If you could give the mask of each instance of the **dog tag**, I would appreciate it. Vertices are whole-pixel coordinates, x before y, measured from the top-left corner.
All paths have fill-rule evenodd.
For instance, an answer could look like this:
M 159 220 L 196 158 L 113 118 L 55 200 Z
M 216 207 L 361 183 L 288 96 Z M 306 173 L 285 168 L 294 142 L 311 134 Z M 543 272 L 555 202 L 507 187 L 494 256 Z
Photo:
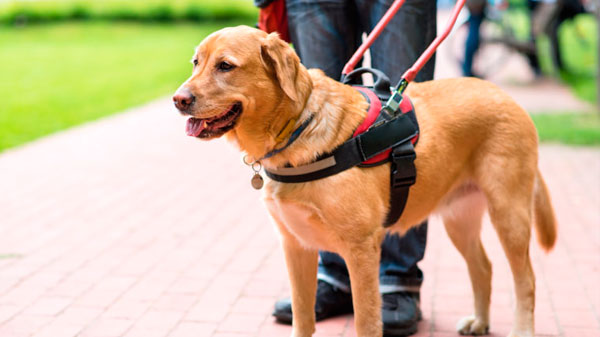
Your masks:
M 264 181 L 262 177 L 259 173 L 255 173 L 251 180 L 251 184 L 254 189 L 259 190 L 263 187 L 264 183 Z

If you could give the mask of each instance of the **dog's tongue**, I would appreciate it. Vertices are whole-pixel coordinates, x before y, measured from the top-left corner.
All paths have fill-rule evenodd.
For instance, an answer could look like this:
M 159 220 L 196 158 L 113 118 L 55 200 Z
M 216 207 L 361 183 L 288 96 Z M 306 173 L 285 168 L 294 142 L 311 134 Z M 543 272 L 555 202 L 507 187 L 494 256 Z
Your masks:
M 187 120 L 186 129 L 187 136 L 198 137 L 205 128 L 205 121 L 197 118 L 192 117 Z

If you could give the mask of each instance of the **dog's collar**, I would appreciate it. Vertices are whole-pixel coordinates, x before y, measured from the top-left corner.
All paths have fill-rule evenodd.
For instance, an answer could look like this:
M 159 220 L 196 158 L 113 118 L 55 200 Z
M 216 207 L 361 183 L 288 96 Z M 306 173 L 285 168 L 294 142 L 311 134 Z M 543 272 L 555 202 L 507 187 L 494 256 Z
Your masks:
M 282 147 L 271 151 L 266 154 L 261 158 L 255 161 L 259 162 L 262 160 L 267 159 L 281 152 L 291 145 L 300 135 L 307 127 L 314 117 L 312 113 L 299 127 L 292 131 L 292 128 L 296 123 L 298 119 L 294 119 L 290 120 L 276 138 L 278 142 L 282 141 L 289 135 L 290 135 L 286 144 Z

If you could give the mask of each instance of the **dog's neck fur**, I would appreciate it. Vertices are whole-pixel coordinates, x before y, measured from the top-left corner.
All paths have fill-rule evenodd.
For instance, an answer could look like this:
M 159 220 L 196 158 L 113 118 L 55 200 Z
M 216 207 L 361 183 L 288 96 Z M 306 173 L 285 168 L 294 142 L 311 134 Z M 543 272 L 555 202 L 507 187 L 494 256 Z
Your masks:
M 368 103 L 361 94 L 350 86 L 344 85 L 327 77 L 321 70 L 311 69 L 308 73 L 312 82 L 312 89 L 304 106 L 295 112 L 288 112 L 288 117 L 279 123 L 281 126 L 278 130 L 282 128 L 288 120 L 298 116 L 298 121 L 295 125 L 299 125 L 311 115 L 315 115 L 313 120 L 297 139 L 286 149 L 270 158 L 263 161 L 263 165 L 268 168 L 284 167 L 287 163 L 296 166 L 306 164 L 315 160 L 319 155 L 331 151 L 351 137 L 356 128 L 364 120 Z M 283 142 L 287 142 L 286 138 Z

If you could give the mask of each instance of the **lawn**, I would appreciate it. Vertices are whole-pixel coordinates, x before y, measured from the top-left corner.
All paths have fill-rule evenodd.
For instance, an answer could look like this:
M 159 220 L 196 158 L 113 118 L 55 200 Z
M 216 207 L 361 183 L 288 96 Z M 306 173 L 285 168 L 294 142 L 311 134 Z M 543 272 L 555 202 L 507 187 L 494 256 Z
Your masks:
M 154 24 L 93 22 L 89 23 L 76 22 L 28 26 L 21 28 L 1 28 L 0 36 L 0 151 L 68 127 L 99 118 L 174 92 L 180 83 L 188 77 L 191 71 L 190 61 L 195 46 L 208 34 L 226 25 L 236 25 L 240 22 L 192 24 Z
M 541 142 L 557 142 L 575 145 L 600 145 L 600 115 L 597 113 L 565 113 L 563 114 L 536 114 L 532 115 L 533 120 L 536 125 L 539 135 Z

